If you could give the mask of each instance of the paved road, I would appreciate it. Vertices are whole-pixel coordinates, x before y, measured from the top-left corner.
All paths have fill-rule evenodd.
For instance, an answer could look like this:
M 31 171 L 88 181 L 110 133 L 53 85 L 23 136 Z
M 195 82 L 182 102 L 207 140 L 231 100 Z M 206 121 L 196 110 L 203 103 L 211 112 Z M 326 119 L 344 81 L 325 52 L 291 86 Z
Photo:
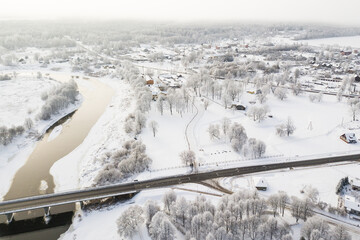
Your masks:
M 185 183 L 197 183 L 205 180 L 222 177 L 226 177 L 274 170 L 286 168 L 302 167 L 318 165 L 335 162 L 352 161 L 360 161 L 360 154 L 352 155 L 332 157 L 301 161 L 294 161 L 245 167 L 231 168 L 199 173 L 193 173 L 185 175 L 179 175 L 128 183 L 119 184 L 88 189 L 43 195 L 31 197 L 0 202 L 0 214 L 6 214 L 35 209 L 60 205 L 88 200 L 97 199 L 114 196 L 121 195 L 128 193 L 133 193 L 141 190 L 148 189 L 167 187 Z

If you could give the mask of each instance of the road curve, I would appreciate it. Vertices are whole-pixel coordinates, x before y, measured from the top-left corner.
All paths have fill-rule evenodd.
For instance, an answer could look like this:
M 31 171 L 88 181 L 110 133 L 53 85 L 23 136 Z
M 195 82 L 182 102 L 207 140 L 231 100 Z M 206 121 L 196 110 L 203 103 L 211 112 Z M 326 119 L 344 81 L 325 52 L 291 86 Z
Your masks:
M 356 154 L 354 155 L 340 156 L 314 159 L 310 160 L 294 161 L 242 167 L 223 169 L 205 172 L 195 173 L 158 178 L 142 181 L 138 181 L 86 189 L 66 192 L 43 195 L 19 199 L 0 202 L 0 214 L 6 214 L 30 210 L 54 206 L 83 201 L 121 195 L 129 193 L 133 193 L 141 190 L 173 186 L 175 185 L 187 183 L 197 183 L 205 180 L 222 177 L 226 177 L 274 170 L 288 168 L 301 167 L 305 167 L 330 163 L 350 161 L 360 161 L 360 154 Z

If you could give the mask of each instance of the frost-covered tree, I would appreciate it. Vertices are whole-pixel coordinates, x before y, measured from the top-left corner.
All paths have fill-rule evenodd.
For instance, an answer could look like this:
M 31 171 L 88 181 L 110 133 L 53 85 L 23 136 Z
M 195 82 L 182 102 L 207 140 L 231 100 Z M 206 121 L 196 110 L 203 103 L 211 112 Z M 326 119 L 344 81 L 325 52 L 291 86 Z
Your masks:
M 158 110 L 161 114 L 162 116 L 164 111 L 164 106 L 165 98 L 161 96 L 159 96 L 157 100 L 157 101 L 156 105 Z
M 338 240 L 350 240 L 352 239 L 349 233 L 348 233 L 343 225 L 337 225 L 333 230 L 331 236 L 332 234 L 332 238 Z
M 154 120 L 149 123 L 149 127 L 150 127 L 153 133 L 154 138 L 158 130 L 159 124 L 155 121 Z
M 26 118 L 25 121 L 24 125 L 27 130 L 28 130 L 32 129 L 33 125 L 34 125 L 32 120 L 30 118 Z
M 166 210 L 166 211 L 170 212 L 170 209 L 172 205 L 176 201 L 177 197 L 174 191 L 170 190 L 171 191 L 166 192 L 164 196 L 163 195 L 163 200 L 164 206 Z
M 330 236 L 329 235 L 330 231 L 329 230 L 330 228 L 328 224 L 324 221 L 318 218 L 314 217 L 313 218 L 309 218 L 308 221 L 305 222 L 301 230 L 301 235 L 307 239 L 311 239 L 311 235 L 315 232 L 313 231 L 318 231 L 312 236 L 314 237 L 315 234 L 320 237 L 324 239 L 329 239 Z
M 144 213 L 146 217 L 146 221 L 147 225 L 149 225 L 153 217 L 156 213 L 160 211 L 160 207 L 157 204 L 157 203 L 152 200 L 147 200 L 143 208 L 144 209 Z
M 291 118 L 289 116 L 286 122 L 287 123 L 282 124 L 278 126 L 277 126 L 276 130 L 276 134 L 280 136 L 289 136 L 293 134 L 296 129 L 296 128 Z
M 221 120 L 221 128 L 224 135 L 226 137 L 231 125 L 231 120 L 229 118 L 225 117 Z
M 274 95 L 281 100 L 283 100 L 287 98 L 287 90 L 285 88 L 277 87 L 274 92 Z
M 210 139 L 215 139 L 213 138 L 219 139 L 220 137 L 220 126 L 216 124 L 210 124 L 208 128 L 208 132 L 209 132 Z
M 240 152 L 247 140 L 247 135 L 245 131 L 245 128 L 240 124 L 236 122 L 232 124 L 229 130 L 229 132 L 228 137 L 234 150 L 238 152 Z
M 253 118 L 254 121 L 260 121 L 264 120 L 265 117 L 268 112 L 269 111 L 268 106 L 264 105 L 266 106 L 258 106 L 260 107 L 254 106 L 250 107 L 247 113 L 248 116 L 252 118 Z
M 189 165 L 193 165 L 195 162 L 195 153 L 192 151 L 190 150 L 186 150 L 180 153 L 180 158 L 184 164 Z
M 137 206 L 132 206 L 125 210 L 120 217 L 116 221 L 118 229 L 118 233 L 119 235 L 127 238 L 128 237 L 132 237 L 135 233 L 139 225 L 141 225 L 144 221 L 143 216 L 142 218 L 143 211 L 141 207 L 136 205 Z
M 209 100 L 205 99 L 203 102 L 204 105 L 204 109 L 207 110 L 207 109 L 210 104 Z

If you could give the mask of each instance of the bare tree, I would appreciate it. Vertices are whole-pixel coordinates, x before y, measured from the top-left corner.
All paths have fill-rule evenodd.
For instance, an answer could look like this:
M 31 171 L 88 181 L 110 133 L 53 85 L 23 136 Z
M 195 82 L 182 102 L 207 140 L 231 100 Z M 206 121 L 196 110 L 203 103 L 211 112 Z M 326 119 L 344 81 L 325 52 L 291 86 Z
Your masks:
M 222 131 L 225 136 L 226 138 L 226 136 L 231 124 L 231 120 L 229 118 L 225 117 L 224 117 L 221 122 L 221 125 Z
M 150 127 L 153 133 L 154 138 L 156 134 L 157 133 L 159 124 L 155 121 L 154 120 L 149 123 L 149 127 Z
M 314 217 L 309 219 L 306 221 L 301 230 L 301 235 L 307 239 L 311 239 L 311 236 L 315 229 L 319 234 L 323 239 L 328 239 L 329 229 L 330 228 L 328 224 L 324 221 L 318 218 Z
M 182 161 L 184 164 L 192 166 L 195 162 L 195 153 L 193 151 L 189 150 L 186 150 L 180 153 L 180 157 Z
M 156 103 L 158 111 L 162 114 L 160 115 L 163 115 L 164 109 L 164 104 L 165 98 L 161 96 L 159 96 L 157 100 L 157 105 Z

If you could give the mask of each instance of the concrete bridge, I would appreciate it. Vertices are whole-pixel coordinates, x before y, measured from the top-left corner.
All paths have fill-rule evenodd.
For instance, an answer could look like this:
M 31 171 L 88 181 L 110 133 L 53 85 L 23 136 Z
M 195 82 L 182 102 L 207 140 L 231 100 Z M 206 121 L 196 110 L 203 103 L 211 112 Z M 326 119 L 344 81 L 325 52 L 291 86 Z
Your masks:
M 15 213 L 38 209 L 43 209 L 45 217 L 49 215 L 51 207 L 64 205 L 72 203 L 80 203 L 80 205 L 85 201 L 105 198 L 130 194 L 134 194 L 142 190 L 165 187 L 188 183 L 196 183 L 210 179 L 255 173 L 287 168 L 304 167 L 333 163 L 352 161 L 360 161 L 360 154 L 355 154 L 353 155 L 339 156 L 297 161 L 289 161 L 277 163 L 255 165 L 253 166 L 239 167 L 216 170 L 205 172 L 194 173 L 151 179 L 143 181 L 138 181 L 84 189 L 66 192 L 49 194 L 30 197 L 0 202 L 0 215 L 6 215 L 8 224 L 12 221 Z

